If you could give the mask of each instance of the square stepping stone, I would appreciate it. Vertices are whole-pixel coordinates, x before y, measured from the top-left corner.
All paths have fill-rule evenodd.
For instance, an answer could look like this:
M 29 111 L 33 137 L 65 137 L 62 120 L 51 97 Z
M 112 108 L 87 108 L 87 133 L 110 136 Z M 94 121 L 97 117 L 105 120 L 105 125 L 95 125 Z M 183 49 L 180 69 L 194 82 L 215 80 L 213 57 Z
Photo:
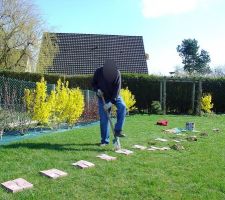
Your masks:
M 156 151 L 158 149 L 153 148 L 149 148 L 146 150 L 151 151 Z
M 156 138 L 155 140 L 157 141 L 166 142 L 169 140 L 161 138 Z
M 168 150 L 171 148 L 169 147 L 159 147 L 152 146 L 146 150 L 153 151 L 160 150 L 161 151 Z
M 179 143 L 184 141 L 186 140 L 180 139 L 174 139 L 171 141 L 177 142 L 175 143 Z
M 133 148 L 140 149 L 141 150 L 145 150 L 147 147 L 139 145 L 134 145 Z
M 162 151 L 166 150 L 170 150 L 172 148 L 168 147 L 163 147 L 159 150 L 164 150 Z
M 55 179 L 60 178 L 58 177 L 63 177 L 69 175 L 67 173 L 57 169 L 50 169 L 48 170 L 40 171 L 41 174 L 50 178 Z
M 4 187 L 4 188 L 10 192 L 14 193 L 17 192 L 27 189 L 29 189 L 33 187 L 33 184 L 29 183 L 29 182 L 22 178 L 17 178 L 19 179 L 11 180 L 0 184 Z
M 114 152 L 127 155 L 133 154 L 133 151 L 125 149 L 121 149 Z
M 81 160 L 75 163 L 72 163 L 72 165 L 82 169 L 93 167 L 96 165 L 92 163 L 84 160 Z
M 97 156 L 98 158 L 109 161 L 116 160 L 116 157 L 113 157 L 105 154 L 101 154 Z
M 154 146 L 150 146 L 150 149 L 160 150 L 162 148 Z
M 182 141 L 174 139 L 173 141 L 177 143 L 180 143 Z

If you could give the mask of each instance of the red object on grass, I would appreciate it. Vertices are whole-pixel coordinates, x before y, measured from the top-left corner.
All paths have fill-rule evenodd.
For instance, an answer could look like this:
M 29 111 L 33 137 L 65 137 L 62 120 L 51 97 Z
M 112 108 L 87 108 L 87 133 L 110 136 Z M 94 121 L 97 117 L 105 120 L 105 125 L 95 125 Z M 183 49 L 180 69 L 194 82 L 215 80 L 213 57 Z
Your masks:
M 157 122 L 157 125 L 166 126 L 168 125 L 168 121 L 166 120 L 161 120 Z

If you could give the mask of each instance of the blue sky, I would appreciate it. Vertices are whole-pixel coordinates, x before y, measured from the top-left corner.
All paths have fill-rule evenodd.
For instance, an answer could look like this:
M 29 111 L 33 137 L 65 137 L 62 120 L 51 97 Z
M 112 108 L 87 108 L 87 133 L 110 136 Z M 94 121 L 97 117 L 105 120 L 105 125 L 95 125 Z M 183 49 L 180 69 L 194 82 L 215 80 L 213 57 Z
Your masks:
M 35 2 L 48 25 L 51 31 L 57 32 L 107 34 L 126 35 L 138 35 L 143 36 L 144 42 L 145 50 L 150 56 L 148 63 L 149 73 L 169 75 L 167 73 L 174 70 L 176 66 L 182 66 L 181 59 L 176 51 L 177 45 L 181 44 L 183 39 L 194 38 L 199 42 L 200 48 L 208 51 L 211 57 L 211 67 L 225 66 L 225 32 L 225 0 L 35 0 Z

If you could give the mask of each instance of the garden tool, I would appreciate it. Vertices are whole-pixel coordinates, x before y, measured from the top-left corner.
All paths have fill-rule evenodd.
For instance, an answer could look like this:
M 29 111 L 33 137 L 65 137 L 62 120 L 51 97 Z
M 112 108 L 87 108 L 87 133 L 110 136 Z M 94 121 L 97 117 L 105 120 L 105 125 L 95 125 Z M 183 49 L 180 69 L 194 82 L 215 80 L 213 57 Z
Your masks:
M 112 131 L 114 136 L 113 143 L 113 144 L 115 148 L 115 150 L 117 150 L 121 149 L 120 141 L 118 137 L 116 136 L 114 128 L 113 123 L 108 110 L 105 110 L 106 113 L 109 120 Z M 105 100 L 103 96 L 104 95 L 101 96 L 104 106 L 106 104 Z

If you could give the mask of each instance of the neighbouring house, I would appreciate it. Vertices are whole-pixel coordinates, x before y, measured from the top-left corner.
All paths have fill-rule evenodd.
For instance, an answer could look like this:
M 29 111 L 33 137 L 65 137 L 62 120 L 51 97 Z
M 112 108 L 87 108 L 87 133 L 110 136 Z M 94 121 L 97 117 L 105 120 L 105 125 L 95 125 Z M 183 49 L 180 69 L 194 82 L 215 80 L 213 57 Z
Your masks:
M 114 35 L 92 34 L 64 33 L 48 33 L 53 36 L 58 47 L 58 51 L 53 59 L 53 64 L 45 70 L 48 73 L 53 73 L 70 75 L 91 74 L 95 71 L 95 69 L 103 65 L 105 59 L 113 59 L 117 62 L 119 70 L 123 73 L 136 73 L 147 74 L 148 72 L 145 51 L 142 36 L 134 36 Z M 41 42 L 45 42 L 44 40 Z

